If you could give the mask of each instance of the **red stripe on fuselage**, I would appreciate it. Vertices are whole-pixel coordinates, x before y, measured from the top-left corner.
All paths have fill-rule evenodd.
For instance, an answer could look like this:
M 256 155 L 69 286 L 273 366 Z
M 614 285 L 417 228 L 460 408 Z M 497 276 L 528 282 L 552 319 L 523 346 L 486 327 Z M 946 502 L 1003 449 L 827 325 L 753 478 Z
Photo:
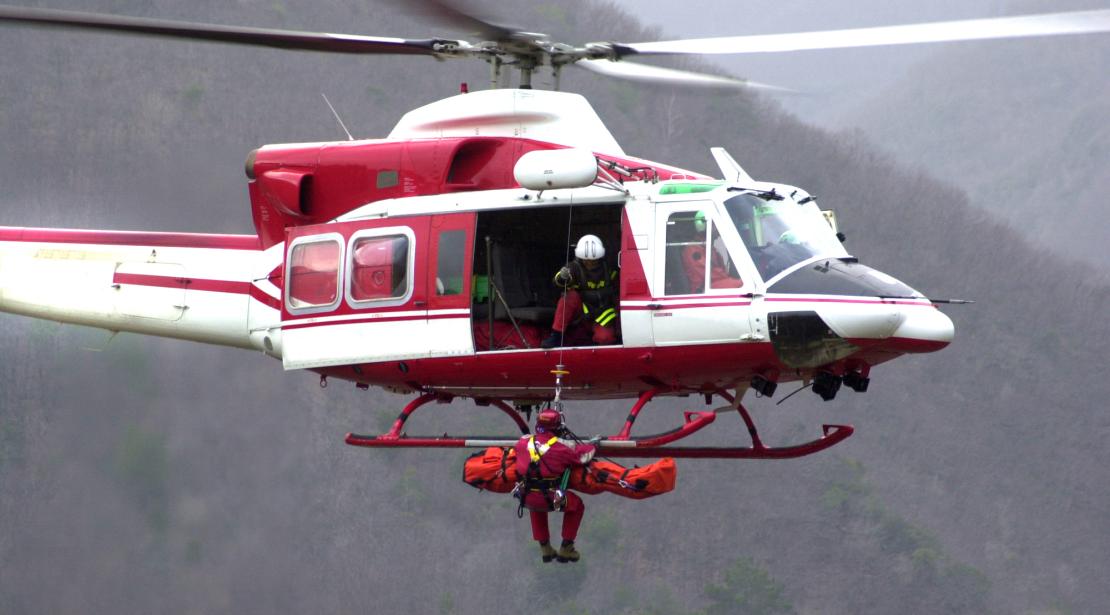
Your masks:
M 122 273 L 116 272 L 113 277 L 113 283 L 153 287 L 186 289 L 195 291 L 216 292 L 247 295 L 274 309 L 280 309 L 280 301 L 266 293 L 249 282 L 181 277 L 175 277 Z
M 249 296 L 269 307 L 276 310 L 281 310 L 281 300 L 266 293 L 260 288 L 252 284 L 249 287 Z
M 936 305 L 926 300 L 918 301 L 909 301 L 874 299 L 848 299 L 826 298 L 784 297 L 765 298 L 765 302 L 816 303 L 836 303 L 859 304 L 888 305 L 902 305 L 928 307 L 936 307 Z
M 932 353 L 946 348 L 951 342 L 903 337 L 892 337 L 883 339 L 865 339 L 849 338 L 845 340 L 867 352 L 874 350 L 900 355 L 907 354 Z
M 0 227 L 0 241 L 77 244 L 122 245 L 141 247 L 171 247 L 242 250 L 260 250 L 261 246 L 257 236 L 212 234 L 123 231 L 81 230 L 16 227 Z
M 643 310 L 662 311 L 674 309 L 705 308 L 728 307 L 747 307 L 751 305 L 750 301 L 742 302 L 724 302 L 702 303 L 668 303 L 662 302 L 653 306 L 645 305 L 622 305 L 620 309 L 626 311 L 639 311 Z
M 388 317 L 372 317 L 368 315 L 362 318 L 354 317 L 348 319 L 292 324 L 282 324 L 282 330 L 288 330 L 317 327 L 355 324 L 363 324 L 404 321 L 417 321 L 447 319 L 455 318 L 470 321 L 471 314 L 436 314 L 413 314 L 402 316 Z
M 878 305 L 900 305 L 926 307 L 937 307 L 933 304 L 926 300 L 914 301 L 882 299 L 815 298 L 796 297 L 771 297 L 764 300 L 769 303 L 832 303 Z M 626 311 L 683 309 L 713 307 L 746 307 L 751 305 L 751 301 L 729 301 L 727 297 L 718 302 L 692 303 L 680 303 L 688 297 L 668 297 L 655 299 L 658 303 L 651 305 L 622 305 L 621 309 Z
M 220 292 L 242 294 L 248 294 L 250 284 L 247 282 L 180 277 L 173 277 L 139 274 L 132 274 L 116 272 L 113 277 L 113 284 L 125 284 L 155 287 L 176 288 L 214 292 Z

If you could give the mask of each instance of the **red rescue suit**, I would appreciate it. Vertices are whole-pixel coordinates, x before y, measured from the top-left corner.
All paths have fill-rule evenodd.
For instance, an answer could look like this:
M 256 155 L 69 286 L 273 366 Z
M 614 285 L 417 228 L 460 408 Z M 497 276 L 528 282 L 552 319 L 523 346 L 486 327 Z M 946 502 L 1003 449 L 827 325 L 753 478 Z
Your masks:
M 553 331 L 563 334 L 571 325 L 578 325 L 583 319 L 590 325 L 593 343 L 601 345 L 614 344 L 617 340 L 614 322 L 617 318 L 618 271 L 609 269 L 608 264 L 603 262 L 593 269 L 586 268 L 577 259 L 566 265 L 569 272 L 569 278 L 564 278 L 557 274 L 554 281 L 556 286 L 567 289 L 564 296 L 559 299 L 552 327 Z
M 691 294 L 704 293 L 705 275 L 705 264 L 706 248 L 701 244 L 684 247 L 682 254 L 682 260 L 685 273 Z M 742 286 L 740 278 L 731 276 L 718 253 L 714 250 L 712 260 L 710 274 L 710 282 L 711 288 L 738 288 Z
M 569 444 L 541 430 L 534 436 L 523 436 L 515 446 L 517 470 L 522 477 L 528 476 L 530 463 L 533 458 L 533 450 L 538 456 L 540 477 L 548 482 L 550 486 L 546 493 L 532 487 L 525 495 L 524 504 L 529 510 L 533 536 L 536 541 L 547 544 L 550 540 L 548 513 L 553 510 L 554 491 L 565 470 L 584 465 L 591 460 L 596 450 L 593 445 L 585 444 L 574 445 Z M 562 528 L 563 541 L 574 541 L 584 513 L 584 503 L 577 494 L 567 491 Z

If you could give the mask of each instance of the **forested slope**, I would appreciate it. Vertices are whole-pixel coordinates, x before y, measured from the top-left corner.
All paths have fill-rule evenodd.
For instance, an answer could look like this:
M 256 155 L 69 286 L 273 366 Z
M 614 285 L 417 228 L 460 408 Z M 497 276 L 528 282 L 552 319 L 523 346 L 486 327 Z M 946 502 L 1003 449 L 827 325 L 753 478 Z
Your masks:
M 80 329 L 7 316 L 0 319 L 0 612 L 375 612 L 462 613 L 551 605 L 556 611 L 601 612 L 1011 612 L 1096 612 L 1110 597 L 1102 578 L 1110 550 L 1106 516 L 1110 386 L 1102 362 L 1110 330 L 1105 318 L 1110 282 L 1045 254 L 969 205 L 961 189 L 899 164 L 860 141 L 831 136 L 781 114 L 772 101 L 720 95 L 689 95 L 567 74 L 565 87 L 586 94 L 628 153 L 714 173 L 708 147 L 723 144 L 754 176 L 803 186 L 837 211 L 854 255 L 932 295 L 974 298 L 978 304 L 947 310 L 957 324 L 957 341 L 941 353 L 905 359 L 877 368 L 868 394 L 845 393 L 827 405 L 805 391 L 779 407 L 763 399 L 752 406 L 774 443 L 813 437 L 821 422 L 853 422 L 857 434 L 829 453 L 791 462 L 682 462 L 677 492 L 645 502 L 589 497 L 579 566 L 542 567 L 509 498 L 477 492 L 459 482 L 461 452 L 367 452 L 342 445 L 343 433 L 386 428 L 405 399 L 335 384 L 323 390 L 311 374 L 283 374 L 277 361 L 239 351 Z M 485 67 L 405 59 L 357 59 L 0 28 L 1 224 L 250 233 L 241 157 L 262 143 L 341 138 L 318 93 L 325 92 L 358 136 L 383 136 L 404 110 L 456 92 L 457 81 L 484 82 Z M 388 7 L 327 1 L 306 9 L 274 3 L 97 2 L 98 9 L 206 21 L 417 37 L 430 30 Z M 606 5 L 568 1 L 520 8 L 513 21 L 574 40 L 646 40 L 654 36 Z M 411 432 L 492 431 L 504 419 L 459 401 L 414 419 Z M 628 404 L 576 404 L 569 409 L 579 433 L 609 432 L 624 418 Z M 642 429 L 668 428 L 699 399 L 653 402 Z M 745 438 L 740 422 L 719 432 Z
M 860 126 L 878 144 L 901 157 L 919 162 L 934 174 L 967 191 L 974 204 L 994 213 L 1044 249 L 1110 271 L 1110 250 L 1106 250 L 1106 195 L 1110 189 L 1110 82 L 1104 77 L 1110 57 L 1110 39 L 1097 35 L 990 44 L 977 43 L 949 48 L 907 71 L 899 81 L 850 116 L 849 123 Z M 1096 0 L 1046 1 L 1010 2 L 1009 13 L 1024 13 L 1074 9 L 1106 8 L 1107 4 Z

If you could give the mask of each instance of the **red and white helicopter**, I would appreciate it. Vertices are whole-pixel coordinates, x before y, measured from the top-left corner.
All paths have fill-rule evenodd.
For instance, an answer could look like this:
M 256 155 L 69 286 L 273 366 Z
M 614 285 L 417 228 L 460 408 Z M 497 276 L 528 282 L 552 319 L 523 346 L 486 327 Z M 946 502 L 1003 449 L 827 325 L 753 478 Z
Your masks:
M 512 444 L 514 438 L 410 437 L 402 432 L 409 415 L 427 403 L 466 397 L 502 410 L 527 434 L 523 413 L 540 404 L 584 399 L 637 399 L 619 432 L 601 441 L 603 454 L 618 457 L 786 458 L 808 455 L 833 445 L 852 434 L 850 426 L 826 425 L 820 439 L 782 448 L 765 447 L 741 399 L 748 388 L 770 397 L 780 383 L 803 381 L 827 401 L 843 386 L 866 392 L 872 367 L 905 354 L 939 351 L 952 341 L 954 325 L 933 300 L 851 256 L 838 239 L 835 218 L 800 187 L 754 180 L 724 149 L 713 149 L 721 180 L 626 154 L 587 101 L 577 94 L 531 89 L 533 71 L 576 66 L 614 77 L 716 87 L 771 87 L 733 79 L 632 63 L 626 57 L 660 54 L 757 53 L 1110 31 L 1110 9 L 835 31 L 626 44 L 608 42 L 574 46 L 489 22 L 439 0 L 421 0 L 435 15 L 479 32 L 482 41 L 384 38 L 212 25 L 0 5 L 0 20 L 290 49 L 359 54 L 415 54 L 443 58 L 478 58 L 490 64 L 493 89 L 462 94 L 408 112 L 384 139 L 262 146 L 247 156 L 246 171 L 256 236 L 0 227 L 0 310 L 50 320 L 262 351 L 292 369 L 414 395 L 387 435 L 347 435 L 351 445 L 383 447 L 481 447 Z M 572 243 L 586 233 L 602 238 L 611 266 L 619 267 L 619 339 L 615 345 L 542 348 L 559 296 L 550 276 L 570 259 Z M 728 403 L 717 411 L 688 413 L 675 431 L 638 438 L 630 433 L 640 410 L 656 395 L 720 396 Z M 753 437 L 751 447 L 665 447 L 708 426 L 722 410 L 737 411 Z M 496 89 L 506 69 L 519 71 L 518 88 Z M 700 271 L 686 266 L 695 252 L 703 259 Z

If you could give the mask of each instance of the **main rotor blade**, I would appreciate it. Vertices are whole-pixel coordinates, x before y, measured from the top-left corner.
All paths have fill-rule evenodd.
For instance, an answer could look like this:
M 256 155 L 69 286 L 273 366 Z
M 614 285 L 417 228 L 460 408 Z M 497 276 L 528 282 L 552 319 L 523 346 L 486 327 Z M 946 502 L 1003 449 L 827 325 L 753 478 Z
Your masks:
M 434 39 L 404 39 L 247 27 L 227 26 L 147 18 L 46 9 L 18 7 L 0 5 L 0 20 L 50 26 L 111 31 L 195 40 L 200 40 L 286 49 L 358 54 L 411 54 L 434 55 L 436 44 L 442 42 L 453 43 L 457 41 L 441 41 Z
M 746 80 L 648 65 L 625 61 L 597 60 L 580 60 L 573 65 L 607 76 L 641 82 L 700 87 L 750 90 L 754 89 L 775 91 L 782 93 L 794 93 L 793 90 Z
M 476 13 L 473 8 L 461 4 L 457 1 L 437 0 L 393 0 L 403 10 L 410 14 L 418 14 L 434 20 L 446 26 L 457 28 L 481 37 L 485 40 L 494 41 L 507 40 L 520 29 L 510 26 L 491 22 Z
M 1095 10 L 940 22 L 785 34 L 757 35 L 679 40 L 615 45 L 619 54 L 732 54 L 780 52 L 942 42 L 1110 32 L 1110 9 Z

